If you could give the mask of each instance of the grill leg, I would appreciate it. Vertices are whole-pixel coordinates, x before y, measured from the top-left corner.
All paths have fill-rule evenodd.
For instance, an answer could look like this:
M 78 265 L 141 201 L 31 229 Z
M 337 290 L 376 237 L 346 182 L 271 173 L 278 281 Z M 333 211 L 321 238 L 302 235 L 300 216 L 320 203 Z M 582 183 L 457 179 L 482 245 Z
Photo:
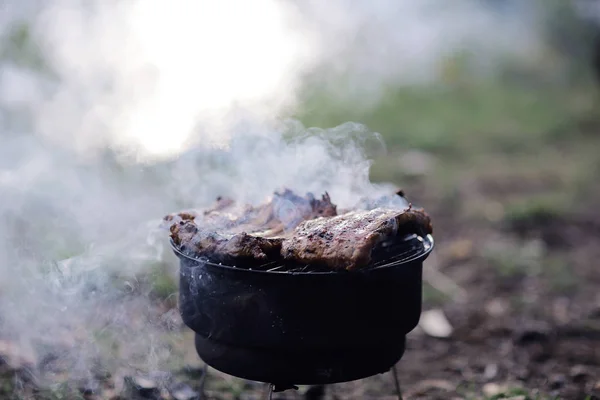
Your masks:
M 205 385 L 207 377 L 208 365 L 205 363 L 202 370 L 202 377 L 199 386 L 200 399 L 204 400 L 205 399 L 206 399 L 205 389 Z
M 394 380 L 395 387 L 398 400 L 403 400 L 400 384 L 396 366 L 393 366 L 392 368 L 392 372 Z
M 325 396 L 325 385 L 313 385 L 315 386 L 310 386 L 304 395 L 304 400 L 324 400 Z

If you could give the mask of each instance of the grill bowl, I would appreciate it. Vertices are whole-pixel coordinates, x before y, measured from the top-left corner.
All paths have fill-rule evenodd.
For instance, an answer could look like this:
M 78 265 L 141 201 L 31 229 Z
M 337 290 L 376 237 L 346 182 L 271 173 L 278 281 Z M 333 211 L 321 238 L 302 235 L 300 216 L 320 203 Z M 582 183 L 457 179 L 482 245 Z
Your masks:
M 405 335 L 418 325 L 421 310 L 422 290 L 422 264 L 434 247 L 433 236 L 418 238 L 420 243 L 418 251 L 413 251 L 408 257 L 375 267 L 351 272 L 273 272 L 220 265 L 185 255 L 171 242 L 173 250 L 180 260 L 180 310 L 184 323 L 196 333 L 196 348 L 203 361 L 214 368 L 231 375 L 246 379 L 283 385 L 336 383 L 358 379 L 388 371 L 403 356 Z

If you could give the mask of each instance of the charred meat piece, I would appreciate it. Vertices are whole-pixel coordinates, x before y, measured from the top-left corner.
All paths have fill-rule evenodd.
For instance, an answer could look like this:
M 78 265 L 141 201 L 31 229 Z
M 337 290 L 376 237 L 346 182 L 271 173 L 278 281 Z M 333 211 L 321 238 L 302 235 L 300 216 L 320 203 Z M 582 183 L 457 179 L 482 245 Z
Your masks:
M 429 216 L 421 210 L 415 210 L 410 206 L 404 210 L 378 208 L 367 211 L 358 210 L 329 218 L 321 218 L 305 221 L 299 225 L 291 236 L 282 242 L 282 255 L 285 260 L 291 262 L 318 265 L 337 270 L 343 269 L 352 270 L 366 267 L 372 262 L 372 252 L 384 243 L 388 244 L 396 239 L 401 240 L 405 235 L 414 233 L 423 236 L 433 232 Z
M 237 207 L 232 200 L 219 197 L 213 206 L 200 214 L 188 212 L 164 217 L 170 224 L 171 237 L 176 245 L 187 254 L 193 256 L 205 256 L 215 261 L 238 259 L 261 261 L 272 261 L 280 258 L 280 250 L 283 237 L 290 234 L 296 226 L 303 221 L 321 216 L 336 216 L 336 207 L 326 192 L 319 201 L 310 193 L 303 197 L 287 189 L 280 193 L 276 192 L 270 201 L 256 207 L 249 206 Z
M 337 206 L 331 203 L 331 198 L 327 192 L 322 196 L 321 200 L 316 199 L 310 194 L 311 198 L 310 202 L 312 211 L 311 215 L 313 218 L 317 215 L 323 217 L 331 217 L 337 215 Z
M 385 197 L 374 202 L 364 202 L 354 209 L 339 215 L 327 192 L 318 200 L 310 193 L 303 197 L 289 190 L 275 193 L 270 201 L 258 206 L 237 206 L 232 200 L 219 198 L 216 205 L 202 213 L 189 212 L 176 214 L 168 219 L 173 242 L 184 253 L 193 257 L 206 257 L 212 261 L 235 264 L 242 262 L 247 266 L 256 266 L 275 261 L 290 264 L 310 266 L 320 269 L 351 270 L 363 268 L 375 262 L 384 253 L 393 253 L 395 246 L 401 243 L 406 235 L 415 234 L 424 236 L 432 232 L 430 217 L 422 210 L 414 209 L 399 192 L 394 198 Z
M 217 233 L 210 230 L 199 229 L 193 221 L 185 220 L 171 226 L 170 231 L 174 242 L 184 254 L 194 257 L 206 257 L 215 262 L 229 262 L 244 261 L 265 263 L 279 258 L 282 240 L 277 238 L 265 238 L 245 233 L 227 234 Z
M 175 214 L 170 214 L 164 217 L 163 221 L 174 222 L 177 220 L 192 220 L 198 215 L 191 211 L 187 211 L 189 212 L 182 212 Z
M 232 199 L 219 196 L 213 205 L 207 209 L 200 213 L 194 210 L 183 211 L 178 213 L 170 214 L 166 215 L 163 219 L 164 222 L 169 222 L 173 224 L 182 221 L 193 220 L 198 217 L 204 216 L 208 216 L 213 215 L 218 216 L 227 215 L 223 212 L 232 207 L 235 203 Z
M 291 231 L 302 221 L 322 216 L 327 217 L 337 215 L 337 206 L 332 204 L 329 196 L 326 192 L 321 199 L 317 199 L 310 193 L 303 197 L 296 194 L 289 189 L 285 189 L 282 193 L 276 192 L 269 201 L 257 206 L 246 205 L 242 206 L 237 204 L 230 198 L 218 197 L 215 203 L 201 213 L 190 211 L 167 215 L 163 220 L 172 224 L 184 220 L 192 220 L 206 228 L 210 226 L 220 231 L 226 231 L 231 233 L 252 232 L 269 232 L 268 236 L 283 234 Z
M 160 226 L 164 228 L 172 229 L 173 227 L 186 221 L 192 221 L 196 218 L 197 214 L 192 211 L 187 211 L 185 212 L 181 212 L 173 214 L 169 214 L 164 217 Z
M 304 197 L 299 196 L 290 190 L 286 189 L 281 193 L 276 192 L 271 201 L 251 211 L 249 214 L 254 216 L 254 218 L 250 217 L 248 223 L 255 226 L 261 226 L 272 229 L 278 230 L 282 233 L 289 232 L 294 229 L 297 225 L 303 221 L 323 216 L 333 216 L 337 214 L 336 207 L 331 201 L 329 196 L 326 192 L 320 200 L 315 198 L 310 192 Z

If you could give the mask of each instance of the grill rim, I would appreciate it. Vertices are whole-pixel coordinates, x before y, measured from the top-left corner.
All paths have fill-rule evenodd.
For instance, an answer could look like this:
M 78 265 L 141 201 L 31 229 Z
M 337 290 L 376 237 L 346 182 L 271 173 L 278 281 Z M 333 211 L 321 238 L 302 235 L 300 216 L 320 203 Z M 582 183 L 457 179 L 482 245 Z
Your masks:
M 237 273 L 260 274 L 271 276 L 279 275 L 290 276 L 307 275 L 314 276 L 316 275 L 321 276 L 325 275 L 328 276 L 343 275 L 351 273 L 367 273 L 397 267 L 406 264 L 410 264 L 418 261 L 422 261 L 428 257 L 435 247 L 435 242 L 431 233 L 424 236 L 416 236 L 421 239 L 424 244 L 424 249 L 416 254 L 405 258 L 381 265 L 366 268 L 355 271 L 348 271 L 344 270 L 334 271 L 272 271 L 255 269 L 241 268 L 229 265 L 219 264 L 212 262 L 207 258 L 206 259 L 193 257 L 183 253 L 174 242 L 172 238 L 168 239 L 172 250 L 179 259 L 183 258 L 198 263 L 202 263 L 210 267 L 224 270 L 233 271 Z

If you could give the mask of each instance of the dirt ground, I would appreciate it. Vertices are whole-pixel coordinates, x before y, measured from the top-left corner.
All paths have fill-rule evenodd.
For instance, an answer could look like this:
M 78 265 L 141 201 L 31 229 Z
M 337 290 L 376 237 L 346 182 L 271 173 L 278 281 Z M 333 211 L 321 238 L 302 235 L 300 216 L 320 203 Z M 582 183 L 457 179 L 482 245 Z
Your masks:
M 454 329 L 448 338 L 436 339 L 417 331 L 409 336 L 407 353 L 398 366 L 407 397 L 435 399 L 488 397 L 495 398 L 524 395 L 530 398 L 589 399 L 600 398 L 600 274 L 597 262 L 600 252 L 597 242 L 600 224 L 595 208 L 557 213 L 530 210 L 516 218 L 505 217 L 497 222 L 472 223 L 465 227 L 451 215 L 443 214 L 443 207 L 432 212 L 437 215 L 437 253 L 426 264 L 426 282 L 439 281 L 439 275 L 427 273 L 427 269 L 438 271 L 463 289 L 438 302 Z M 425 309 L 437 306 L 430 295 L 425 301 Z M 472 189 L 468 195 L 472 198 L 475 194 Z M 391 391 L 393 387 L 389 383 L 385 386 Z M 511 186 L 519 186 L 515 180 Z

